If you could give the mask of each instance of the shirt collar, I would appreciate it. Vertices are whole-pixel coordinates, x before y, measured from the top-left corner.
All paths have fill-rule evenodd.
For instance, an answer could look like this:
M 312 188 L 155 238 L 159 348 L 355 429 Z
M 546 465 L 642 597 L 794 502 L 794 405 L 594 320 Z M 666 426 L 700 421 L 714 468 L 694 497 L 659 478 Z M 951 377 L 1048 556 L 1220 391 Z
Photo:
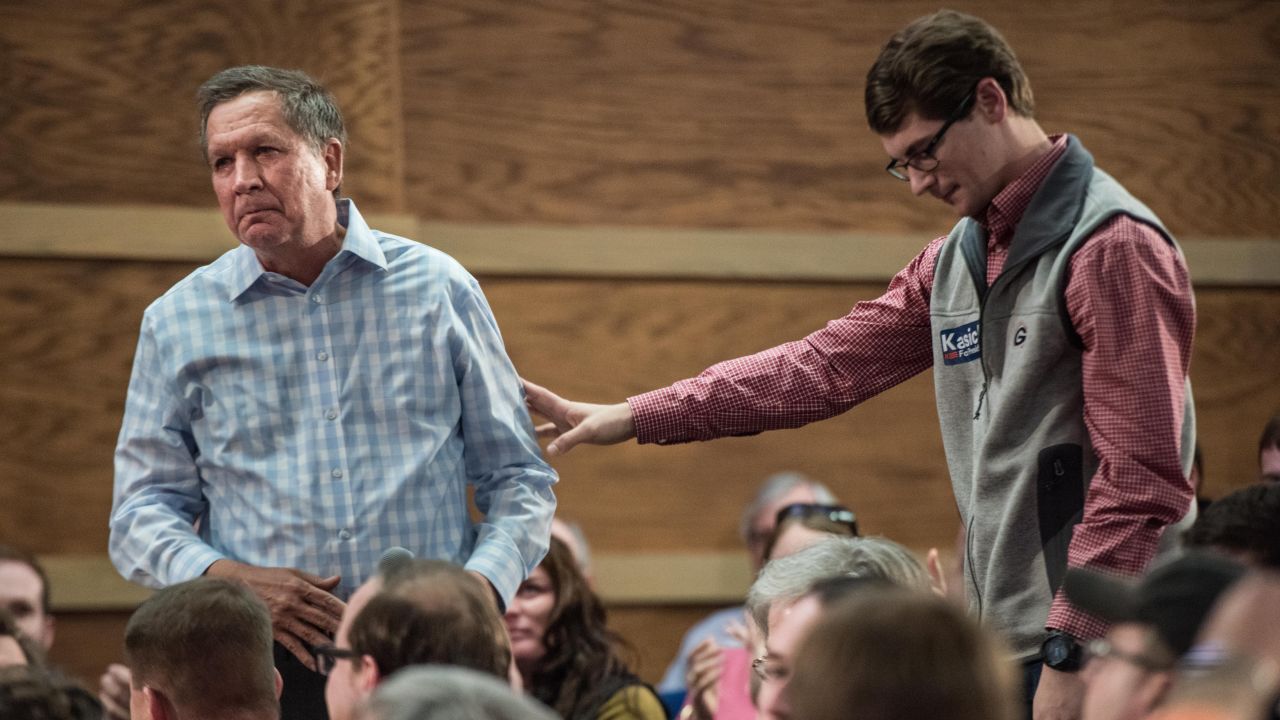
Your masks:
M 333 263 L 346 256 L 350 256 L 384 270 L 389 266 L 376 236 L 365 221 L 352 200 L 344 198 L 337 201 L 338 223 L 347 229 L 341 250 L 329 263 Z M 235 301 L 267 273 L 253 250 L 242 244 L 233 251 L 232 266 L 227 278 L 231 301 Z
M 1049 135 L 1052 147 L 1020 176 L 1000 191 L 976 220 L 988 231 L 989 238 L 994 242 L 1006 242 L 1012 238 L 1012 230 L 1016 228 L 1037 190 L 1066 150 L 1068 138 L 1067 134 Z

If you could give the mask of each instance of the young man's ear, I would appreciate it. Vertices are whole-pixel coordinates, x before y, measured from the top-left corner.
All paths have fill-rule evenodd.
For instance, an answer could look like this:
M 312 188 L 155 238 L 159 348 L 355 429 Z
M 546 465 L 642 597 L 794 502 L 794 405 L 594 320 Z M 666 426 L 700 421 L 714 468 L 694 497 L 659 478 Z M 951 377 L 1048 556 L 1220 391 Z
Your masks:
M 140 719 L 135 718 L 132 720 L 177 720 L 177 713 L 170 700 L 163 692 L 149 686 L 144 686 L 142 692 L 145 702 L 145 717 Z
M 977 113 L 991 123 L 997 123 L 1003 120 L 1009 112 L 1008 99 L 1002 87 L 994 78 L 986 77 L 979 81 L 975 89 L 975 108 Z
M 278 701 L 282 695 L 283 683 L 283 679 L 278 669 L 273 669 L 274 674 L 275 694 Z

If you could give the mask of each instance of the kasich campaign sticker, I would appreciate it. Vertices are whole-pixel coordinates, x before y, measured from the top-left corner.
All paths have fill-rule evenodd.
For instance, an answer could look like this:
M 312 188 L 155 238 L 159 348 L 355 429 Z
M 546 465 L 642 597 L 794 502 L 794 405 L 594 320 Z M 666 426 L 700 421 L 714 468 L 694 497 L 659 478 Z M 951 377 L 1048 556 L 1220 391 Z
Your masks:
M 955 328 L 941 330 L 940 335 L 942 356 L 945 365 L 954 365 L 972 361 L 981 358 L 979 322 L 975 321 Z

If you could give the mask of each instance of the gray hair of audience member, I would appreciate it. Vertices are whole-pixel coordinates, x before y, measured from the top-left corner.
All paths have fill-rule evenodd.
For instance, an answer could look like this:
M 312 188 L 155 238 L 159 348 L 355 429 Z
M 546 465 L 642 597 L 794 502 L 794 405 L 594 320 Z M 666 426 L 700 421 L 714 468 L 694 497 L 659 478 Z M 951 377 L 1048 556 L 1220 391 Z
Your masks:
M 420 665 L 406 668 L 396 673 L 375 690 L 361 716 L 362 720 L 417 720 L 422 717 L 437 720 L 557 720 L 556 714 L 530 697 L 519 694 L 513 688 L 489 675 L 465 668 L 439 665 Z
M 219 105 L 252 92 L 274 92 L 280 99 L 283 118 L 290 128 L 304 138 L 313 149 L 320 153 L 329 139 L 337 139 L 346 148 L 347 135 L 342 115 L 334 97 L 325 87 L 302 71 L 255 65 L 246 65 L 222 70 L 211 77 L 197 90 L 197 103 L 199 114 L 199 139 L 202 156 L 207 160 L 208 141 L 207 124 L 210 113 Z
M 900 544 L 882 537 L 830 537 L 790 555 L 769 562 L 764 567 L 748 592 L 746 608 L 763 633 L 768 636 L 768 617 L 772 605 L 794 601 L 809 592 L 819 581 L 834 577 L 880 578 L 898 586 L 926 591 L 931 587 L 929 574 L 912 552 Z
M 243 712 L 277 717 L 279 710 L 273 654 L 273 638 L 270 614 L 264 603 L 243 585 L 219 578 L 202 577 L 161 589 L 140 605 L 128 622 L 125 632 L 125 658 L 132 671 L 133 688 L 149 687 L 165 696 L 186 717 L 224 717 Z
M 812 489 L 816 504 L 837 504 L 837 498 L 827 486 L 801 473 L 788 471 L 774 474 L 765 479 L 752 502 L 744 508 L 740 520 L 739 533 L 744 542 L 749 538 L 756 516 L 764 509 L 795 488 L 801 486 L 807 486 Z
M 50 673 L 34 666 L 11 666 L 0 669 L 0 718 L 7 720 L 99 720 L 105 717 L 103 709 L 98 700 L 84 687 L 60 674 Z

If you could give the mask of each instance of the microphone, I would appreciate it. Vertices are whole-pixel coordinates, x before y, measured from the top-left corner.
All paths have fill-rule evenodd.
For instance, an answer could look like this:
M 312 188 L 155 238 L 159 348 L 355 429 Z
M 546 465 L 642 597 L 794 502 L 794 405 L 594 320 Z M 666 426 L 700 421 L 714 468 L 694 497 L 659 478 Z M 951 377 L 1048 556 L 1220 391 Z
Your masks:
M 385 577 L 391 574 L 395 570 L 412 561 L 415 557 L 414 553 L 404 547 L 396 546 L 392 546 L 384 551 L 377 562 L 376 569 L 378 574 Z

